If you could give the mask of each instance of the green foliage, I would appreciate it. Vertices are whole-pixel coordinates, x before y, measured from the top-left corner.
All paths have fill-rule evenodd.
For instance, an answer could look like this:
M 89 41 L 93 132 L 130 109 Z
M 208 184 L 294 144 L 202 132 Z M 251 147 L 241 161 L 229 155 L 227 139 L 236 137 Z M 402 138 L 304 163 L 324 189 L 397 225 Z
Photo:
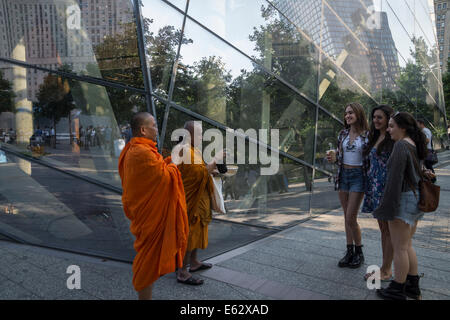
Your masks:
M 2 71 L 0 69 L 0 113 L 3 112 L 14 112 L 15 108 L 14 107 L 14 101 L 15 95 L 12 89 L 12 84 L 7 80 L 3 78 L 4 76 Z

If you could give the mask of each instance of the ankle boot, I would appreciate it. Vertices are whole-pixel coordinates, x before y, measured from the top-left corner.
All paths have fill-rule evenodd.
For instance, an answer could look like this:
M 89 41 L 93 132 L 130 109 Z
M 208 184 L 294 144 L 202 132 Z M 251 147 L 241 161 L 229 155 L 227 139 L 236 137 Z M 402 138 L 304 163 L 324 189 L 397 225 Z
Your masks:
M 357 268 L 361 266 L 364 262 L 364 256 L 362 250 L 363 245 L 360 246 L 355 246 L 355 253 L 349 263 L 349 267 L 352 268 Z
M 419 282 L 420 276 L 418 275 L 413 276 L 408 274 L 407 277 L 406 281 L 405 292 L 406 296 L 412 299 L 417 300 L 421 300 L 421 292 L 419 286 Z
M 404 283 L 398 283 L 393 280 L 392 280 L 387 288 L 383 289 L 377 289 L 377 291 L 376 291 L 379 296 L 385 300 L 407 300 L 407 295 L 406 297 L 405 290 L 406 282 Z
M 347 251 L 345 256 L 339 261 L 338 266 L 341 267 L 348 267 L 350 262 L 351 262 L 352 258 L 354 254 L 354 246 L 353 244 L 351 245 L 347 245 Z

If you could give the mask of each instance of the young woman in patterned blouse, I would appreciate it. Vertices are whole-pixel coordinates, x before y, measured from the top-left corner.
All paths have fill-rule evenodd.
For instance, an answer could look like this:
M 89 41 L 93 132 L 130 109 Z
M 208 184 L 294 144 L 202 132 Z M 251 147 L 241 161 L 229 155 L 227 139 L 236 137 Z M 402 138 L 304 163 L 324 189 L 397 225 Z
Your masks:
M 377 208 L 381 200 L 385 186 L 387 171 L 387 162 L 394 146 L 394 142 L 387 131 L 389 119 L 394 113 L 393 108 L 387 105 L 380 105 L 372 109 L 371 116 L 371 125 L 369 135 L 369 141 L 367 147 L 363 153 L 364 157 L 368 160 L 367 186 L 363 204 L 362 212 L 371 213 Z M 393 250 L 390 237 L 388 224 L 387 221 L 378 220 L 378 222 L 381 233 L 382 252 L 383 260 L 380 270 L 381 274 L 381 281 L 391 281 L 392 273 Z M 368 273 L 363 277 L 366 281 L 373 273 Z

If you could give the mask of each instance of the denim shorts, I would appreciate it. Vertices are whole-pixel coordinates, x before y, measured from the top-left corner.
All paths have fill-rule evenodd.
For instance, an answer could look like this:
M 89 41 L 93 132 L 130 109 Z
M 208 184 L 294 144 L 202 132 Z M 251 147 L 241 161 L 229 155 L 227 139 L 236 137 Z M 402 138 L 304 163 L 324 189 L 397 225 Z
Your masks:
M 339 187 L 339 191 L 350 192 L 365 192 L 364 183 L 363 172 L 362 168 L 343 168 L 340 174 Z
M 412 226 L 420 219 L 424 216 L 424 212 L 420 211 L 418 207 L 418 200 L 412 191 L 402 192 L 400 199 L 400 205 L 398 211 L 398 215 L 394 218 L 400 219 L 406 223 Z

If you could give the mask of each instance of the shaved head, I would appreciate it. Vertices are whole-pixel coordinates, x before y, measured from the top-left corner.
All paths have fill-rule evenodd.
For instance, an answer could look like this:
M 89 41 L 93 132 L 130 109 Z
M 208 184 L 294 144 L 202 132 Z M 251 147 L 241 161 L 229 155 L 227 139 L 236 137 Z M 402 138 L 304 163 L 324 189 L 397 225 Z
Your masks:
M 133 117 L 131 121 L 131 127 L 133 134 L 133 136 L 137 137 L 140 136 L 140 130 L 141 126 L 145 125 L 153 117 L 150 113 L 146 112 L 137 112 Z
M 155 141 L 158 131 L 156 126 L 156 122 L 154 118 L 150 113 L 146 112 L 137 112 L 133 117 L 130 124 L 132 129 L 133 137 L 144 137 Z

